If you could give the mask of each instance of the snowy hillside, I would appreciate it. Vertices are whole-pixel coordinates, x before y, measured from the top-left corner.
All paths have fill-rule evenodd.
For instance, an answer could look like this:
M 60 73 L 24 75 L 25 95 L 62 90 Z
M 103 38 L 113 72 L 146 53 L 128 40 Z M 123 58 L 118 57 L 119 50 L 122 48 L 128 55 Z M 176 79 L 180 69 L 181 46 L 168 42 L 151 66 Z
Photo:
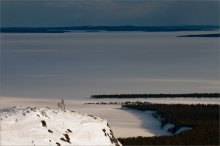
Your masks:
M 0 145 L 52 145 L 56 146 L 71 145 L 112 145 L 116 146 L 121 145 L 115 138 L 106 120 L 101 119 L 97 117 L 89 115 L 76 113 L 77 112 L 71 111 L 54 110 L 47 108 L 32 108 L 16 107 L 11 108 L 0 109 L 1 130 L 0 133 Z

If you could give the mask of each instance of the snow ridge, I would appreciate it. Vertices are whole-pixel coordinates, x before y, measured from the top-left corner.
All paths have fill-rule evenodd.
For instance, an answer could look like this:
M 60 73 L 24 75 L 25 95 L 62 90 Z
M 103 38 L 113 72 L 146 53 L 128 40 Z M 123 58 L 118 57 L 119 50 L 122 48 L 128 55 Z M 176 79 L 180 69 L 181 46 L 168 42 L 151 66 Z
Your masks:
M 1 125 L 0 134 L 1 138 L 0 145 L 31 145 L 35 146 L 42 145 L 52 145 L 56 146 L 71 145 L 98 145 L 119 146 L 121 145 L 114 136 L 112 131 L 109 126 L 107 121 L 95 116 L 84 114 L 80 114 L 76 112 L 72 111 L 55 110 L 47 108 L 29 107 L 14 107 L 12 108 L 8 108 L 0 109 L 0 119 Z

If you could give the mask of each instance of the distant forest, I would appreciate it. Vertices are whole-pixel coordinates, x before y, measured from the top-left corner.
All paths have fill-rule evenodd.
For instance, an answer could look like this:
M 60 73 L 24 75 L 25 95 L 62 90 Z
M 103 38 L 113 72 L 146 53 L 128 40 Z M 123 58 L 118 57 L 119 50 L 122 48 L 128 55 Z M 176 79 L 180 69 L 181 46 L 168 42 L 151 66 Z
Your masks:
M 141 137 L 119 138 L 119 141 L 124 145 L 181 145 L 220 145 L 219 134 L 219 105 L 187 105 L 177 104 L 175 105 L 159 104 L 143 103 L 139 102 L 135 103 L 124 104 L 123 107 L 130 108 L 143 111 L 149 110 L 157 112 L 157 114 L 161 116 L 163 120 L 161 120 L 161 127 L 165 123 L 174 123 L 178 127 L 184 126 L 193 128 L 190 130 L 184 131 L 178 134 L 171 136 L 165 136 L 145 137 Z
M 91 98 L 182 98 L 180 97 L 185 98 L 218 98 L 220 97 L 220 93 L 189 93 L 187 94 L 121 94 L 105 95 L 92 95 Z
M 218 33 L 214 33 L 216 34 L 205 34 L 191 35 L 182 35 L 177 37 L 212 37 L 210 38 L 215 37 L 220 37 L 220 34 Z
M 82 26 L 62 27 L 1 27 L 0 31 L 4 33 L 62 33 L 76 31 L 94 32 L 105 31 L 135 31 L 154 32 L 162 32 L 181 31 L 203 31 L 218 30 L 220 27 L 215 25 L 193 25 L 173 26 L 132 26 L 126 25 L 128 26 Z

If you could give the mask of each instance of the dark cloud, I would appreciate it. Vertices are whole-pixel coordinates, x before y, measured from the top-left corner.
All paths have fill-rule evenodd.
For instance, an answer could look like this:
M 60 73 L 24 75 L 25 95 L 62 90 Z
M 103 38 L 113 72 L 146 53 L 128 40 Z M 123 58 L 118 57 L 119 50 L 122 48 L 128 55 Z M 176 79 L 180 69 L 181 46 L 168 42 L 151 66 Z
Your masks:
M 219 13 L 220 1 L 186 0 L 185 1 L 181 0 L 178 1 L 174 0 L 127 0 L 66 0 L 38 0 L 40 1 L 32 0 L 29 1 L 25 0 L 20 0 L 16 1 L 12 0 L 5 0 L 1 2 L 1 22 L 2 26 L 63 26 L 86 25 L 188 25 L 192 24 L 194 25 L 198 24 L 203 25 L 219 25 Z

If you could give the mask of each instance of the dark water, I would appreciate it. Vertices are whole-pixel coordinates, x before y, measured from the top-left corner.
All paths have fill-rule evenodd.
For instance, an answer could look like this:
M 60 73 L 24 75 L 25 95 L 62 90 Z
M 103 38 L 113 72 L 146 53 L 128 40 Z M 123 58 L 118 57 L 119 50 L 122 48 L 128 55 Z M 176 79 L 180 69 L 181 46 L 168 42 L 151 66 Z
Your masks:
M 1 89 L 0 96 L 42 97 L 43 98 L 56 98 L 60 96 L 67 98 L 75 98 L 88 97 L 93 94 L 139 93 L 178 93 L 201 92 L 219 92 L 220 88 L 219 77 L 220 71 L 219 67 L 220 63 L 219 59 L 220 51 L 219 38 L 178 38 L 177 35 L 196 34 L 201 32 L 157 32 L 152 33 L 142 32 L 104 32 L 78 33 L 53 34 L 1 34 Z

